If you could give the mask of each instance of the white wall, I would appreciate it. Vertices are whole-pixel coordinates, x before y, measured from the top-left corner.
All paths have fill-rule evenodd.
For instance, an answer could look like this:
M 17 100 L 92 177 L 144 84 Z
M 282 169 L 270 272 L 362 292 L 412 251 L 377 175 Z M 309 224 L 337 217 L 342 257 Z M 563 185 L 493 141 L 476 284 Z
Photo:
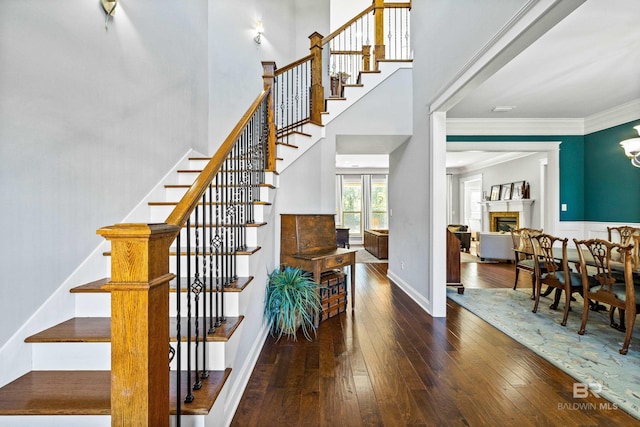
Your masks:
M 532 215 L 530 227 L 539 228 L 541 223 L 540 200 L 542 192 L 541 190 L 540 161 L 548 157 L 546 152 L 536 153 L 511 161 L 502 163 L 497 165 L 454 176 L 454 187 L 458 187 L 458 183 L 464 178 L 470 176 L 480 174 L 482 175 L 482 191 L 490 194 L 491 186 L 524 180 L 530 183 L 530 198 L 537 201 L 533 206 Z M 460 212 L 460 197 L 453 198 L 453 203 L 454 209 L 459 216 Z
M 209 142 L 209 149 L 212 153 L 226 137 L 262 90 L 262 61 L 275 61 L 277 67 L 283 67 L 296 60 L 309 54 L 309 43 L 308 36 L 314 32 L 328 32 L 329 22 L 329 0 L 255 0 L 231 1 L 209 0 L 209 39 L 210 49 L 209 62 L 211 71 L 209 77 L 211 114 L 210 118 L 211 138 Z M 260 44 L 255 43 L 255 23 L 259 20 L 263 21 L 264 31 Z
M 389 258 L 389 276 L 430 313 L 439 316 L 445 315 L 445 297 L 442 288 L 436 291 L 435 286 L 443 288 L 445 283 L 444 232 L 446 225 L 446 191 L 439 191 L 445 188 L 444 148 L 433 146 L 431 118 L 438 123 L 444 121 L 442 117 L 430 117 L 429 105 L 451 82 L 464 68 L 467 64 L 516 12 L 525 0 L 459 1 L 428 0 L 413 3 L 411 25 L 414 54 L 413 71 L 413 137 L 404 145 L 390 155 L 389 200 L 393 214 L 390 218 Z M 434 182 L 433 161 L 442 162 L 441 187 Z M 441 130 L 438 143 L 444 145 L 445 128 Z M 442 210 L 439 216 L 432 216 L 436 209 Z M 432 235 L 431 230 L 443 230 Z
M 331 26 L 330 30 L 333 31 L 361 12 L 372 4 L 372 0 L 331 0 L 330 15 Z M 324 37 L 329 34 L 323 34 Z
M 0 252 L 3 279 L 0 289 L 0 344 L 11 336 L 103 240 L 95 232 L 98 228 L 121 221 L 189 149 L 212 154 L 262 89 L 262 60 L 274 60 L 281 66 L 308 54 L 308 35 L 316 30 L 329 32 L 329 0 L 262 0 L 234 2 L 192 0 L 162 4 L 151 0 L 121 0 L 106 31 L 105 16 L 99 1 L 71 0 L 54 5 L 44 0 L 29 0 L 5 3 L 0 18 L 0 171 L 1 221 L 8 225 Z M 262 18 L 265 29 L 261 46 L 254 43 L 254 24 Z
M 207 4 L 198 1 L 158 3 L 151 0 L 122 1 L 105 31 L 105 16 L 99 1 L 69 0 L 54 4 L 45 0 L 4 2 L 0 16 L 0 175 L 0 220 L 5 226 L 0 253 L 2 280 L 0 287 L 0 343 L 4 343 L 102 240 L 95 232 L 99 227 L 119 222 L 189 148 L 206 151 L 207 131 Z

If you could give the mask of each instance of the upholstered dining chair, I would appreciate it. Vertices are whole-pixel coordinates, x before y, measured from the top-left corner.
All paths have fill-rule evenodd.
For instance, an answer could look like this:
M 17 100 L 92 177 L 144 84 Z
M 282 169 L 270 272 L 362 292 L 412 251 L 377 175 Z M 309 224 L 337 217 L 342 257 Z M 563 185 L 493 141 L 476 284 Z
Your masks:
M 640 285 L 634 285 L 633 280 L 632 251 L 634 245 L 624 245 L 600 239 L 580 240 L 574 239 L 578 252 L 582 277 L 584 304 L 581 324 L 578 334 L 584 335 L 589 313 L 589 300 L 600 302 L 610 305 L 610 322 L 612 327 L 618 328 L 613 319 L 614 307 L 624 312 L 624 316 L 627 324 L 623 346 L 619 351 L 623 356 L 627 354 L 637 312 L 637 306 L 636 301 L 640 301 Z M 615 254 L 621 254 L 622 262 L 618 263 L 611 258 Z M 622 274 L 619 274 L 621 268 Z
M 536 285 L 535 280 L 535 267 L 533 257 L 533 249 L 531 239 L 532 236 L 542 234 L 543 230 L 542 229 L 520 228 L 518 229 L 512 229 L 511 233 L 513 244 L 515 271 L 515 280 L 513 288 L 515 290 L 518 284 L 519 274 L 521 270 L 531 274 L 533 283 L 532 288 L 532 299 L 535 299 L 535 289 Z
M 562 327 L 566 325 L 570 309 L 571 295 L 574 293 L 582 293 L 582 279 L 581 275 L 571 270 L 568 265 L 567 252 L 568 239 L 558 237 L 548 234 L 540 234 L 531 237 L 534 253 L 534 258 L 535 272 L 537 288 L 535 294 L 535 300 L 533 313 L 537 313 L 541 292 L 541 288 L 544 283 L 555 290 L 554 302 L 549 307 L 554 310 L 557 309 L 563 290 L 565 294 L 565 302 L 563 318 L 561 323 Z M 554 249 L 561 251 L 561 258 L 554 253 Z

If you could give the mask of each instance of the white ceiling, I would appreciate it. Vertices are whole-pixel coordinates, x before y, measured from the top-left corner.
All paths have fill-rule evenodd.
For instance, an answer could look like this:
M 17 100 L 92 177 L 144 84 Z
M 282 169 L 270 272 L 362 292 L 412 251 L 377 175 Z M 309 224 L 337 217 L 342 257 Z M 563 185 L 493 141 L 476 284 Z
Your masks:
M 615 107 L 640 99 L 640 0 L 587 0 L 572 13 L 535 42 L 447 112 L 447 118 L 522 118 L 526 119 L 555 118 L 587 118 Z M 447 153 L 447 167 L 462 168 L 465 162 L 478 162 L 478 156 L 492 156 L 496 153 Z M 499 113 L 490 111 L 497 106 L 514 106 L 511 111 Z
M 448 118 L 585 118 L 640 98 L 640 0 L 588 0 L 573 12 L 446 113 Z M 491 110 L 496 106 L 516 106 L 512 111 L 494 114 Z
M 572 13 L 486 81 L 447 112 L 447 118 L 519 118 L 523 119 L 558 118 L 579 118 L 584 119 L 630 102 L 640 98 L 640 27 L 637 22 L 640 15 L 640 0 L 587 0 Z M 447 153 L 447 168 L 461 168 L 483 159 L 475 156 L 491 156 L 493 153 L 460 153 Z M 512 110 L 500 113 L 492 112 L 495 106 L 513 106 Z

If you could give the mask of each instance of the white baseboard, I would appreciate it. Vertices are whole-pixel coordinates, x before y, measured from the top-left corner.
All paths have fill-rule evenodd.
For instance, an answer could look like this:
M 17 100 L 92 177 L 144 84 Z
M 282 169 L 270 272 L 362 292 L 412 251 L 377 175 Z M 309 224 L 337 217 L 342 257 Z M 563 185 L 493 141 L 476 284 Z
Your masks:
M 413 287 L 403 280 L 391 270 L 388 270 L 387 277 L 402 290 L 413 300 L 426 312 L 431 315 L 433 315 L 433 309 L 432 302 L 416 291 Z

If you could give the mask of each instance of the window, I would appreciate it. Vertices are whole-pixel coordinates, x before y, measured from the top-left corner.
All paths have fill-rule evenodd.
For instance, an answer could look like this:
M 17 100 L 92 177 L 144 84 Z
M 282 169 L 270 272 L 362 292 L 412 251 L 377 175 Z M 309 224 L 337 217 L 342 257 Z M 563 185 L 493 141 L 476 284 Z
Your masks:
M 348 233 L 360 235 L 362 231 L 362 181 L 360 175 L 356 176 L 343 176 L 342 185 L 342 224 L 350 229 Z
M 370 228 L 377 229 L 388 229 L 387 200 L 387 175 L 371 175 L 371 205 Z
M 338 223 L 344 227 L 348 227 L 350 237 L 362 237 L 364 229 L 388 229 L 388 175 L 336 175 L 336 210 Z

